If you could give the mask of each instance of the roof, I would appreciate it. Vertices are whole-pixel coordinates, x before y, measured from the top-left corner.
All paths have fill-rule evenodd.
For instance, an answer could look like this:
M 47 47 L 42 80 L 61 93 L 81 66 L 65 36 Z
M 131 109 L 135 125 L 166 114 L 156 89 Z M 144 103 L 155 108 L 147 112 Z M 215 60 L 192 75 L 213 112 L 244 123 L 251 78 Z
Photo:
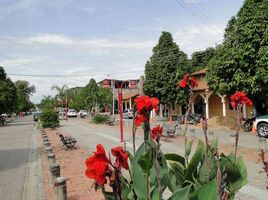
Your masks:
M 196 75 L 205 74 L 205 73 L 207 70 L 207 68 L 203 68 L 203 69 L 198 70 L 190 74 L 192 75 Z
M 123 100 L 130 99 L 131 98 L 139 95 L 139 92 L 137 91 L 133 92 L 127 93 L 122 94 L 122 98 Z
M 193 89 L 193 91 L 197 91 L 209 89 L 209 85 L 208 87 L 207 82 L 201 79 L 197 79 L 198 86 Z

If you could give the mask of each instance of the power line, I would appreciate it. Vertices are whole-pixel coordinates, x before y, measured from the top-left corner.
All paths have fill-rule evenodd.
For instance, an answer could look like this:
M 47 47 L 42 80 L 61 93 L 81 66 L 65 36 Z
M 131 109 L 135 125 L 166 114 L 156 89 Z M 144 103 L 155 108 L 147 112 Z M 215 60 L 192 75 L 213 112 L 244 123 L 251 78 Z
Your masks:
M 103 74 L 82 74 L 84 75 L 80 74 L 66 75 L 60 75 L 44 74 L 20 74 L 10 73 L 6 75 L 10 76 L 14 76 L 31 77 L 36 77 L 47 78 L 49 77 L 54 78 L 58 78 L 75 77 L 87 77 L 98 76 L 107 75 L 107 73 Z M 141 72 L 145 70 L 134 70 L 136 71 L 122 72 L 108 73 L 111 74 L 115 75 L 118 74 L 127 74 L 135 72 Z
M 190 2 L 191 6 L 192 4 L 198 12 L 212 24 L 218 28 L 221 29 L 215 22 L 214 18 L 206 12 L 207 11 L 200 6 L 194 2 Z
M 211 25 L 215 26 L 220 29 L 217 24 L 215 24 L 213 20 L 212 21 L 211 17 L 207 17 L 203 15 L 203 13 L 202 8 L 201 8 L 196 5 L 192 3 L 191 4 L 196 8 L 194 9 L 187 4 L 182 0 L 175 0 L 178 4 L 188 11 L 192 16 L 196 18 L 202 23 L 209 26 Z

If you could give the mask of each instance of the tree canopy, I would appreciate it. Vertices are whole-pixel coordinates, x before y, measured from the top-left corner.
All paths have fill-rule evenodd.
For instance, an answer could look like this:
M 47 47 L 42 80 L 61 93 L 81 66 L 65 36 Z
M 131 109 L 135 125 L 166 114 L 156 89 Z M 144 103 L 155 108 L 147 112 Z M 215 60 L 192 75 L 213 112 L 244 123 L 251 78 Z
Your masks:
M 32 108 L 34 108 L 34 104 L 30 101 L 30 97 L 34 92 L 35 94 L 36 89 L 34 85 L 29 85 L 31 84 L 27 81 L 23 80 L 17 80 L 15 83 L 16 89 L 17 87 L 18 101 L 18 111 L 27 111 Z
M 189 61 L 186 54 L 180 50 L 178 46 L 173 40 L 172 35 L 168 32 L 162 32 L 157 45 L 153 49 L 153 54 L 147 62 L 145 66 L 145 75 L 144 90 L 145 94 L 153 97 L 157 97 L 161 103 L 175 103 L 178 98 L 178 94 L 180 91 L 177 86 L 178 82 L 183 76 L 185 72 L 188 72 L 189 68 Z
M 208 66 L 209 61 L 212 59 L 215 53 L 215 49 L 211 47 L 201 51 L 197 51 L 192 54 L 191 63 L 191 72 L 193 72 L 200 69 L 207 68 Z
M 223 44 L 217 47 L 214 58 L 211 61 L 207 73 L 207 80 L 210 87 L 216 92 L 223 94 L 229 94 L 239 90 L 246 92 L 251 95 L 262 94 L 267 93 L 268 89 L 267 85 L 268 81 L 268 4 L 268 0 L 246 0 L 236 16 L 231 18 L 225 30 L 225 36 Z
M 3 113 L 13 112 L 16 110 L 17 102 L 17 90 L 14 84 L 10 79 L 6 77 L 6 74 L 4 68 L 0 66 L 0 114 Z

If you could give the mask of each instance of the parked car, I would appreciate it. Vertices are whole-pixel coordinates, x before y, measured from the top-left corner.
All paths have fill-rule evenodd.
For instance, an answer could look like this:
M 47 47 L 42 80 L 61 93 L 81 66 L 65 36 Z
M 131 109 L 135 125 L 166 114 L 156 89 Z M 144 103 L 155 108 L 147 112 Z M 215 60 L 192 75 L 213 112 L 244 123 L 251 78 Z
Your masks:
M 74 109 L 69 109 L 67 113 L 67 116 L 70 117 L 77 117 L 77 111 Z
M 41 113 L 40 111 L 36 111 L 38 112 L 34 112 L 33 115 L 33 121 L 38 121 L 40 117 Z
M 82 118 L 86 117 L 87 115 L 88 117 L 88 113 L 87 110 L 81 110 L 78 112 L 78 116 Z
M 254 127 L 256 128 L 257 134 L 261 137 L 263 137 L 268 138 L 268 115 L 264 115 L 257 117 L 254 123 Z
M 123 111 L 123 118 L 130 119 L 132 119 L 134 116 L 134 110 L 132 109 L 127 109 Z

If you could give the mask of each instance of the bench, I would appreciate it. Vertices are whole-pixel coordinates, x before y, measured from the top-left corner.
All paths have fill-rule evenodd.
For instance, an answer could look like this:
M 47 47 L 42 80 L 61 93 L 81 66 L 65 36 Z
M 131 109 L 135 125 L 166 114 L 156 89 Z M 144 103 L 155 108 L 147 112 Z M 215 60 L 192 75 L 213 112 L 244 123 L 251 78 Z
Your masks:
M 57 133 L 57 136 L 58 134 L 60 138 L 62 143 L 64 144 L 62 145 L 66 147 L 65 151 L 66 150 L 71 149 L 75 149 L 77 148 L 73 146 L 75 145 L 77 141 L 75 140 L 76 139 L 70 136 L 65 136 L 65 137 L 61 134 Z
M 110 117 L 108 121 L 105 122 L 106 124 L 111 126 L 119 124 L 118 123 L 118 119 L 117 121 L 115 115 L 114 117 Z
M 176 129 L 178 125 L 179 124 L 165 124 L 164 122 L 163 127 L 163 133 L 166 133 L 168 137 L 175 137 Z

